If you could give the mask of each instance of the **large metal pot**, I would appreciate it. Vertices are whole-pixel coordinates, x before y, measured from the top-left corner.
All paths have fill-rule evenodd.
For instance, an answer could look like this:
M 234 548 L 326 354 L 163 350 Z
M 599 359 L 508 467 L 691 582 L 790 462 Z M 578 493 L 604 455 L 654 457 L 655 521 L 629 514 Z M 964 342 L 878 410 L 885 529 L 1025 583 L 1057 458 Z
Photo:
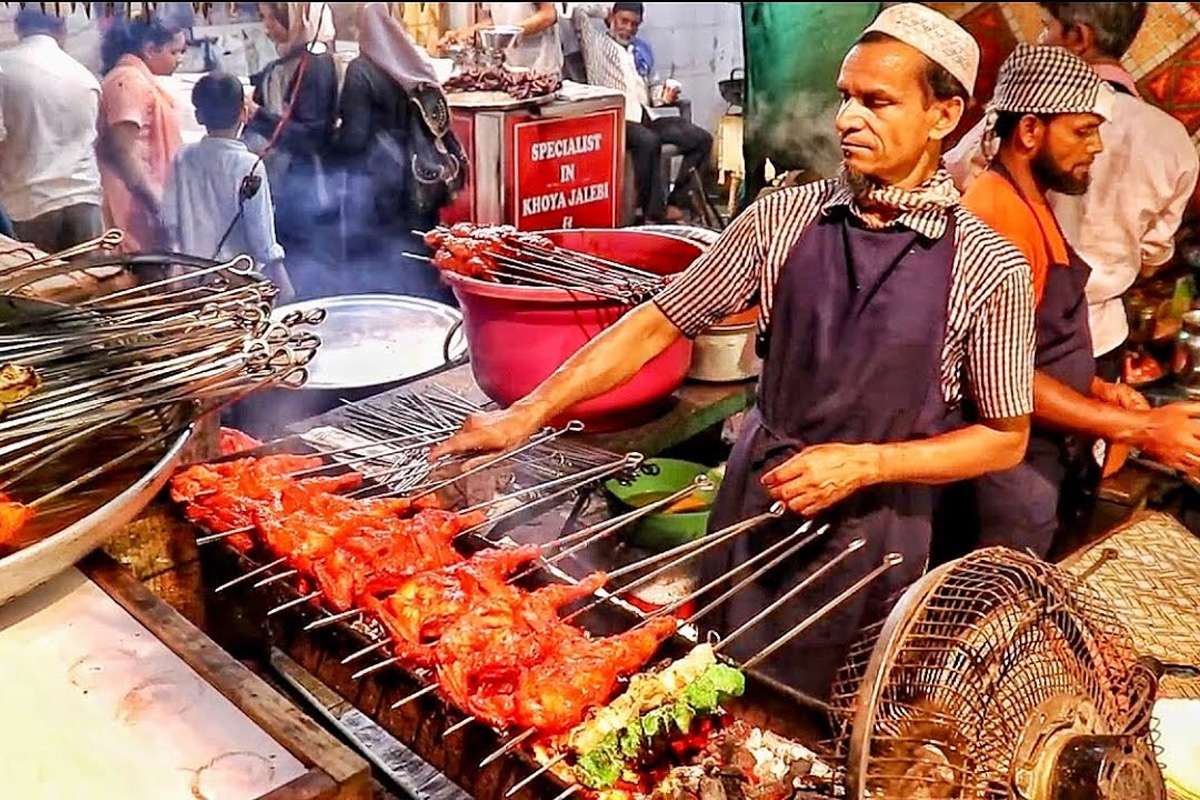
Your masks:
M 450 274 L 446 276 L 462 307 L 472 370 L 479 387 L 491 398 L 505 407 L 528 394 L 575 352 L 629 310 L 619 303 L 577 295 L 560 289 L 505 285 Z M 682 337 L 621 386 L 570 409 L 567 416 L 584 420 L 593 428 L 616 427 L 653 415 L 685 379 L 691 361 L 692 342 Z M 541 232 L 560 246 L 600 256 L 663 275 L 681 272 L 703 251 L 699 245 L 681 238 L 640 231 L 613 229 L 582 229 Z
M 308 368 L 309 379 L 300 390 L 272 389 L 261 391 L 237 404 L 227 415 L 228 422 L 261 438 L 276 438 L 288 425 L 333 409 L 345 401 L 360 400 L 434 374 L 463 362 L 466 346 L 460 332 L 463 317 L 455 308 L 423 298 L 388 294 L 361 294 L 318 298 L 278 307 L 273 314 L 277 319 L 295 313 L 308 314 L 320 309 L 324 318 L 312 330 L 322 340 L 319 352 Z

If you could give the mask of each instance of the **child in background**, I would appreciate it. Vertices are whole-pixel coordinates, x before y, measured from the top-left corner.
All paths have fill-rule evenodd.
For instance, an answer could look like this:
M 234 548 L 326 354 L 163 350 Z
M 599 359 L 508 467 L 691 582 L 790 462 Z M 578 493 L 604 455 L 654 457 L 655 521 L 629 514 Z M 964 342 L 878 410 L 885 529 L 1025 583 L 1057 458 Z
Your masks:
M 172 246 L 177 252 L 225 261 L 242 254 L 249 255 L 268 278 L 279 286 L 283 303 L 294 294 L 283 264 L 284 250 L 277 240 L 271 191 L 264 166 L 239 138 L 246 119 L 244 87 L 233 75 L 215 72 L 201 78 L 193 88 L 192 99 L 198 121 L 207 128 L 207 137 L 183 149 L 176 157 L 164 194 L 163 219 Z

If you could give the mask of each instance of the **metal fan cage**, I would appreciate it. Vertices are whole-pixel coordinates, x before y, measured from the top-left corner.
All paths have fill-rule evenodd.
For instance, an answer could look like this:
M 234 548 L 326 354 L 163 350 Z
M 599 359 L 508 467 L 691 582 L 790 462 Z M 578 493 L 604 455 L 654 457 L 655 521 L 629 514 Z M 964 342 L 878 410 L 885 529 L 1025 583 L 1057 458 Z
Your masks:
M 834 689 L 835 750 L 844 768 L 849 798 L 1010 798 L 1053 725 L 1062 723 L 1065 708 L 1068 726 L 1077 733 L 1121 734 L 1145 728 L 1154 685 L 1137 663 L 1130 637 L 1117 616 L 1085 585 L 1043 561 L 1006 549 L 991 547 L 934 570 L 909 589 L 885 622 L 870 628 L 853 649 Z

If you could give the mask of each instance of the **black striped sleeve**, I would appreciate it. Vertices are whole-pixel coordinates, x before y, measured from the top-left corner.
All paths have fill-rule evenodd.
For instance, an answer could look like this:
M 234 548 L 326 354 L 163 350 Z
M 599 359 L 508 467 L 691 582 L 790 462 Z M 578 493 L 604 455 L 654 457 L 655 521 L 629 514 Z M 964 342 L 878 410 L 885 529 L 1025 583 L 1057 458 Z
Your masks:
M 966 359 L 970 394 L 982 418 L 997 419 L 1024 416 L 1033 413 L 1033 382 L 1035 349 L 1034 296 L 1029 267 L 1018 251 L 1006 245 L 997 244 L 980 248 L 974 255 L 991 262 L 995 283 L 974 314 L 968 335 Z
M 664 315 L 688 337 L 694 337 L 718 320 L 748 307 L 756 296 L 765 261 L 765 254 L 759 235 L 759 217 L 762 205 L 761 201 L 752 205 L 733 222 L 713 245 L 684 272 L 677 276 L 653 300 Z

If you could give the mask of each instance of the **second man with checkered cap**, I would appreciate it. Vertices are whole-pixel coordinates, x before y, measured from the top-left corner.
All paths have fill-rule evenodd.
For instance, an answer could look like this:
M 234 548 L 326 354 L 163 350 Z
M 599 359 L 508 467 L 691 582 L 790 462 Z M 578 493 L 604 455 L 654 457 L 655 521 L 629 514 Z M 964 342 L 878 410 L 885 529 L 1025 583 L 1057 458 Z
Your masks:
M 1022 45 L 1004 62 L 986 115 L 985 152 L 990 158 L 990 168 L 971 185 L 963 204 L 1021 250 L 1031 265 L 1038 305 L 1034 427 L 1024 461 L 1015 468 L 976 479 L 969 490 L 979 523 L 977 546 L 1003 545 L 1047 556 L 1061 515 L 1074 506 L 1073 500 L 1085 494 L 1096 473 L 1091 446 L 1097 438 L 1139 448 L 1170 465 L 1191 470 L 1200 462 L 1200 422 L 1193 418 L 1200 405 L 1186 404 L 1151 410 L 1145 400 L 1128 386 L 1107 383 L 1096 377 L 1085 294 L 1090 267 L 1069 247 L 1046 200 L 1046 191 L 1080 195 L 1088 190 L 1091 164 L 1103 147 L 1099 127 L 1112 114 L 1114 91 L 1082 60 L 1063 48 Z

